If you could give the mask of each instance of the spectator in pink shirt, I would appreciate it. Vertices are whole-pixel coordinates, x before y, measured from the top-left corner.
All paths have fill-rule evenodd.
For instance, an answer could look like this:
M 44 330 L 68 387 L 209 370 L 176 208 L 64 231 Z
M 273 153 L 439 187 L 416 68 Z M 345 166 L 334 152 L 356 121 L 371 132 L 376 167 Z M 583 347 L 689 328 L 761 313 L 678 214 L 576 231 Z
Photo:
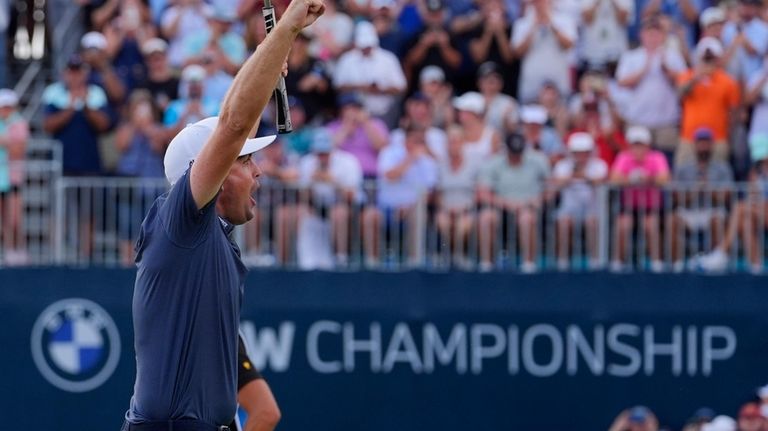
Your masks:
M 616 244 L 611 270 L 622 272 L 630 256 L 628 250 L 635 220 L 640 220 L 647 250 L 651 260 L 650 269 L 657 273 L 663 270 L 661 258 L 661 246 L 659 228 L 659 213 L 662 203 L 662 195 L 660 187 L 669 181 L 670 173 L 665 156 L 659 151 L 651 150 L 651 132 L 646 128 L 639 125 L 628 128 L 626 136 L 630 148 L 619 153 L 611 169 L 611 183 L 621 187 L 621 207 L 616 226 Z
M 327 128 L 333 137 L 335 146 L 339 149 L 353 154 L 358 160 L 362 168 L 365 179 L 375 179 L 377 174 L 377 162 L 379 151 L 389 142 L 389 131 L 383 120 L 372 118 L 364 107 L 361 100 L 356 94 L 348 93 L 339 97 L 340 118 L 328 124 Z

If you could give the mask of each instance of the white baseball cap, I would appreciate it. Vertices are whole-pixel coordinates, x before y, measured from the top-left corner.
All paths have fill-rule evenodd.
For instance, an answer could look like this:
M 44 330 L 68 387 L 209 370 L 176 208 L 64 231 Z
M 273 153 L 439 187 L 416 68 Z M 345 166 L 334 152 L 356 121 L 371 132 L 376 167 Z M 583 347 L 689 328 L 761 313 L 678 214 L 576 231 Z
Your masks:
M 703 37 L 696 46 L 695 51 L 696 58 L 701 59 L 708 51 L 718 57 L 722 57 L 724 51 L 722 43 L 716 38 L 712 37 Z
M 485 108 L 485 99 L 479 92 L 467 92 L 460 96 L 453 99 L 453 106 L 458 110 L 471 112 L 479 115 L 483 115 Z
M 367 21 L 362 21 L 357 24 L 355 35 L 355 47 L 361 49 L 379 47 L 379 37 L 373 24 Z
M 181 80 L 186 82 L 191 81 L 203 81 L 206 77 L 207 74 L 205 69 L 201 66 L 196 64 L 192 64 L 185 67 L 182 72 L 181 76 Z
M 141 47 L 142 54 L 149 55 L 154 53 L 159 52 L 163 53 L 167 51 L 168 45 L 166 41 L 160 38 L 152 38 L 143 43 Z
M 18 105 L 19 100 L 17 95 L 14 90 L 9 89 L 5 88 L 0 90 L 0 107 L 14 107 Z
M 545 124 L 549 116 L 547 110 L 543 106 L 539 105 L 526 105 L 521 109 L 520 118 L 523 123 L 533 124 L 537 124 L 541 125 Z
M 714 417 L 709 423 L 702 424 L 701 431 L 737 431 L 737 422 L 733 418 L 723 415 Z
M 195 159 L 210 137 L 217 126 L 219 117 L 209 117 L 187 126 L 178 133 L 169 144 L 164 159 L 165 175 L 171 185 L 175 184 L 184 174 L 190 166 L 191 162 Z M 266 147 L 276 139 L 276 135 L 247 139 L 238 156 L 248 155 Z
M 104 50 L 107 46 L 107 42 L 106 38 L 102 33 L 93 31 L 85 34 L 81 39 L 81 47 L 84 49 L 95 49 Z
M 651 141 L 651 134 L 648 128 L 641 126 L 632 126 L 627 129 L 626 136 L 627 140 L 630 144 L 635 143 L 639 143 L 647 145 L 650 145 Z
M 572 152 L 592 152 L 595 147 L 595 143 L 593 137 L 589 133 L 581 132 L 576 132 L 571 135 L 568 140 L 568 149 Z
M 439 66 L 431 65 L 423 68 L 420 74 L 420 83 L 437 82 L 444 82 L 446 77 L 444 72 Z
M 717 23 L 721 23 L 726 21 L 726 13 L 722 8 L 718 7 L 709 7 L 704 10 L 701 14 L 699 18 L 699 22 L 702 27 L 706 27 L 713 24 Z

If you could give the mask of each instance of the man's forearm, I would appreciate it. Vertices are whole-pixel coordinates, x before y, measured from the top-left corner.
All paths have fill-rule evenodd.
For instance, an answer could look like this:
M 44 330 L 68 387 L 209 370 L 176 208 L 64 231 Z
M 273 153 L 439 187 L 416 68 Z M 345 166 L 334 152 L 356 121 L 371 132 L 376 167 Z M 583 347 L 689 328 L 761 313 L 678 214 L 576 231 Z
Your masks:
M 293 41 L 298 34 L 300 30 L 278 23 L 275 28 L 245 63 L 231 85 L 224 99 L 219 118 L 233 131 L 241 133 L 245 136 L 249 133 L 271 97 Z M 265 86 L 265 78 L 269 81 Z

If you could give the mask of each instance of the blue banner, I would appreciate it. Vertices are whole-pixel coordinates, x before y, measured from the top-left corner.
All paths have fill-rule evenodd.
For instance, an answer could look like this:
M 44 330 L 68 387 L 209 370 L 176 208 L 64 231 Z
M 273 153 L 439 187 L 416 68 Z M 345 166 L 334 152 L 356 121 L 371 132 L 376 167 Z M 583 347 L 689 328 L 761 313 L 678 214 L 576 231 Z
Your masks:
M 694 409 L 705 405 L 733 417 L 740 404 L 753 398 L 756 387 L 768 382 L 765 360 L 768 355 L 768 295 L 763 278 L 746 276 L 705 277 L 692 275 L 545 274 L 534 276 L 499 274 L 251 272 L 247 284 L 241 326 L 254 352 L 253 362 L 265 373 L 284 415 L 279 430 L 506 430 L 607 429 L 617 412 L 636 404 L 648 405 L 665 424 L 679 429 Z M 99 431 L 119 428 L 130 398 L 135 370 L 131 320 L 133 270 L 71 269 L 0 270 L 0 311 L 7 326 L 0 336 L 5 352 L 0 363 L 5 371 L 0 402 L 0 421 L 38 429 Z

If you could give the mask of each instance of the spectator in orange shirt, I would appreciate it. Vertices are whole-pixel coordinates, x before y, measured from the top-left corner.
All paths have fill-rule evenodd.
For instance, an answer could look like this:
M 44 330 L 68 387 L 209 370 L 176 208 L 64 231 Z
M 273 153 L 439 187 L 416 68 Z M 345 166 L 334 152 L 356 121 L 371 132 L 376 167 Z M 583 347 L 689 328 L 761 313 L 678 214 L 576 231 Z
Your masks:
M 693 135 L 698 128 L 706 126 L 713 131 L 715 142 L 712 159 L 728 162 L 729 155 L 728 136 L 740 102 L 740 91 L 737 82 L 722 69 L 721 61 L 724 51 L 720 41 L 712 37 L 705 37 L 698 44 L 695 50 L 695 66 L 679 75 L 677 81 L 683 110 L 681 140 L 675 155 L 675 165 L 696 160 L 693 144 Z

